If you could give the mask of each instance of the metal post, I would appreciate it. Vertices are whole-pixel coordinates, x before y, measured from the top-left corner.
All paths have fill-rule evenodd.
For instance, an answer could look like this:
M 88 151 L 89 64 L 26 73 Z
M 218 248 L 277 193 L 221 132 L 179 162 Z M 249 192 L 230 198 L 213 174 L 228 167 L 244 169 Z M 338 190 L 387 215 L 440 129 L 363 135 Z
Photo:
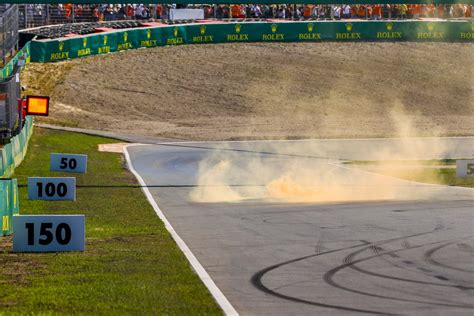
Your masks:
M 26 29 L 28 28 L 27 15 L 27 5 L 29 4 L 24 4 L 24 28 Z
M 46 25 L 50 25 L 50 11 L 49 4 L 46 4 Z
M 152 5 L 154 4 L 150 5 L 150 10 L 153 10 L 152 15 L 152 17 L 155 21 L 157 17 L 157 5 Z

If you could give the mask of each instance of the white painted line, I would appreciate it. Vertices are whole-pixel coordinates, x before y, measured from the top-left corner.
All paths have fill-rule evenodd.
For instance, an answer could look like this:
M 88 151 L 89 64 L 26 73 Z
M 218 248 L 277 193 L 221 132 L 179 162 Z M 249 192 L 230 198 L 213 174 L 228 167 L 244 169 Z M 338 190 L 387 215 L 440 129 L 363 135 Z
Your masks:
M 410 141 L 421 140 L 455 140 L 474 139 L 474 136 L 448 136 L 444 137 L 429 136 L 425 137 L 411 137 L 407 138 L 399 137 L 389 137 L 385 138 L 381 137 L 367 138 L 315 138 L 293 139 L 276 139 L 254 140 L 227 140 L 205 141 L 188 141 L 184 140 L 176 141 L 168 141 L 153 143 L 157 145 L 164 144 L 211 144 L 234 143 L 257 143 L 286 142 L 312 142 L 317 141 L 324 142 L 367 141 L 393 141 L 406 140 Z
M 143 179 L 134 168 L 132 164 L 128 150 L 128 147 L 135 146 L 143 146 L 143 144 L 130 144 L 124 147 L 124 154 L 129 168 L 135 176 L 142 187 L 143 192 L 154 209 L 159 218 L 164 222 L 165 227 L 172 236 L 180 249 L 184 254 L 197 274 L 226 315 L 234 316 L 240 315 L 238 313 L 214 282 L 210 276 L 194 255 L 186 244 L 177 233 L 157 204 L 147 187 Z

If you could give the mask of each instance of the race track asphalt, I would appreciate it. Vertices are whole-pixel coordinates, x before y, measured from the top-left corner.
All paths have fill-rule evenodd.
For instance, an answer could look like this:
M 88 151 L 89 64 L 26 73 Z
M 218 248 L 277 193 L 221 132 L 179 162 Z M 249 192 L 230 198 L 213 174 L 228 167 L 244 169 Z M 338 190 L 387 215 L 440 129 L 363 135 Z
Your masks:
M 248 142 L 168 143 L 127 147 L 134 168 L 142 177 L 156 202 L 171 224 L 237 311 L 242 315 L 367 315 L 371 314 L 430 315 L 474 315 L 474 189 L 420 184 L 377 175 L 339 164 L 341 160 L 367 160 L 379 158 L 382 150 L 385 157 L 404 157 L 408 159 L 461 158 L 474 157 L 474 138 L 424 138 L 411 140 L 391 139 L 279 141 Z M 312 165 L 329 169 L 333 178 L 356 195 L 371 192 L 370 199 L 311 202 L 285 201 L 266 197 L 267 184 L 279 169 L 283 174 L 287 166 L 300 165 L 310 174 Z M 199 172 L 204 160 L 208 166 L 228 158 L 232 163 L 231 168 L 243 171 L 231 172 L 227 184 L 237 191 L 253 186 L 252 195 L 238 201 L 198 202 L 190 197 L 198 184 Z M 221 183 L 206 183 L 212 192 L 214 184 L 217 192 Z M 270 168 L 273 174 L 259 173 L 259 168 Z M 394 187 L 397 194 L 387 195 Z

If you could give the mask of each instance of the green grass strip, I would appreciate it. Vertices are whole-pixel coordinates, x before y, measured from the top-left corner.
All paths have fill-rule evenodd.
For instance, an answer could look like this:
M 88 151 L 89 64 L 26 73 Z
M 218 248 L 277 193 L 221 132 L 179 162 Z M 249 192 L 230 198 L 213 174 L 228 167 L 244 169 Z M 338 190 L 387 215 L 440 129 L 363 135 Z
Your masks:
M 77 202 L 28 201 L 26 186 L 20 189 L 20 202 L 21 214 L 86 214 L 86 251 L 81 253 L 35 254 L 16 254 L 10 252 L 11 242 L 4 237 L 0 244 L 3 250 L 0 256 L 0 314 L 81 314 L 108 315 L 113 314 L 156 315 L 222 315 L 221 311 L 206 288 L 194 272 L 149 204 L 132 174 L 126 169 L 123 154 L 97 152 L 98 144 L 118 142 L 110 139 L 60 131 L 37 129 L 32 137 L 26 159 L 15 173 L 20 185 L 26 185 L 28 176 L 77 176 L 77 186 L 86 186 L 77 189 Z M 88 154 L 88 173 L 84 175 L 53 173 L 49 171 L 49 156 L 51 152 Z
M 375 162 L 371 164 L 354 164 L 354 166 L 365 170 L 390 176 L 406 180 L 424 183 L 446 185 L 450 186 L 473 187 L 474 189 L 474 178 L 458 178 L 456 175 L 456 170 L 455 166 L 451 168 L 447 168 L 444 166 L 452 166 L 452 164 L 441 161 L 437 164 L 434 160 L 432 164 L 423 165 L 414 163 L 412 164 L 407 163 L 396 166 L 389 164 L 384 164 L 385 160 L 379 162 Z M 399 168 L 407 165 L 408 168 Z

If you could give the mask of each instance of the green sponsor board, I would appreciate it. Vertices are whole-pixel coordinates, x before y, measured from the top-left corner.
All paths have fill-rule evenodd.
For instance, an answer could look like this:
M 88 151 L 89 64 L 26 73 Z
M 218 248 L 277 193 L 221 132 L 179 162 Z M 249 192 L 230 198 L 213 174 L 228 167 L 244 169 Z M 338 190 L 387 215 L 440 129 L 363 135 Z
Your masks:
M 29 54 L 30 52 L 30 48 L 31 42 L 28 42 L 0 71 L 0 80 L 1 80 L 11 75 L 12 72 L 14 67 L 18 62 L 19 59 L 24 59 L 27 64 L 30 60 Z
M 18 183 L 17 179 L 12 179 L 9 181 L 10 187 L 10 201 L 9 199 L 11 213 L 14 215 L 18 215 L 19 213 L 19 196 Z
M 0 236 L 4 236 L 12 234 L 13 230 L 12 221 L 12 217 L 19 214 L 18 188 L 17 179 L 0 179 L 0 207 L 1 231 Z
M 190 27 L 188 26 L 175 26 L 171 27 L 167 27 L 161 28 L 162 40 L 163 45 L 177 45 L 186 44 L 188 43 L 187 38 L 187 27 Z
M 161 28 L 150 28 L 146 29 L 143 29 L 139 30 L 138 35 L 138 47 L 141 48 L 148 48 L 152 47 L 161 46 L 163 45 L 162 38 Z
M 4 178 L 9 176 L 13 174 L 15 166 L 18 166 L 22 161 L 26 153 L 26 150 L 28 146 L 28 142 L 32 133 L 33 128 L 33 124 L 32 117 L 27 117 L 25 124 L 20 134 L 14 137 L 10 141 L 10 143 L 6 144 L 0 149 L 1 153 L 0 158 L 0 177 Z
M 9 206 L 10 194 L 10 180 L 5 179 L 0 181 L 0 206 L 1 226 L 2 230 L 1 231 L 3 236 L 10 235 L 12 232 L 12 210 Z
M 455 21 L 332 21 L 255 23 L 215 23 L 145 28 L 58 40 L 36 41 L 31 42 L 31 60 L 37 62 L 57 61 L 131 49 L 153 47 L 167 45 L 238 42 L 250 42 L 343 41 L 474 41 L 474 22 L 467 20 L 457 20 Z

